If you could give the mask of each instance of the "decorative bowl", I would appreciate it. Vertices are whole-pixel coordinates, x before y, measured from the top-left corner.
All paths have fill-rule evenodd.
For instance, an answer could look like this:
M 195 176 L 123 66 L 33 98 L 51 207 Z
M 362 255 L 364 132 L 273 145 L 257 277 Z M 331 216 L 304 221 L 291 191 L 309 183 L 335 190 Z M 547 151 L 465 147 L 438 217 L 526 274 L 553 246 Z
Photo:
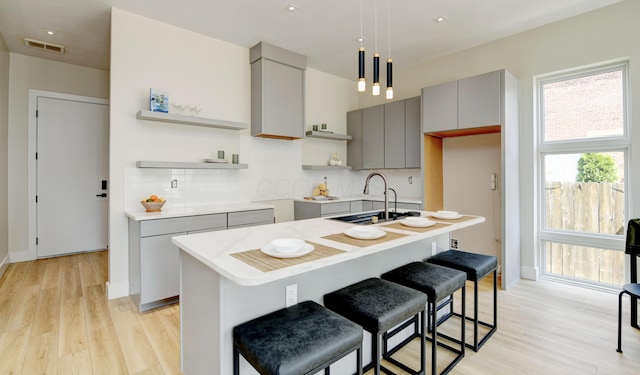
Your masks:
M 302 240 L 298 239 L 285 238 L 277 239 L 270 242 L 271 247 L 275 250 L 281 253 L 293 253 L 297 251 L 302 248 L 302 246 L 306 243 Z
M 147 213 L 148 212 L 160 212 L 162 207 L 166 202 L 167 201 L 160 201 L 152 202 L 143 201 L 139 202 L 145 207 Z
M 437 211 L 437 215 L 443 218 L 453 218 L 458 216 L 460 214 L 456 211 Z

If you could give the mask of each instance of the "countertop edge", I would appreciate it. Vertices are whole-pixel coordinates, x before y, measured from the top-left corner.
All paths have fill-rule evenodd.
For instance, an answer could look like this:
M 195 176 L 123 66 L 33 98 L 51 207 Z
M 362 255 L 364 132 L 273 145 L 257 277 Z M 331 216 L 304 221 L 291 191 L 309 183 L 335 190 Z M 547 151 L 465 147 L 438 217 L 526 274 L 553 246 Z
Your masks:
M 159 212 L 145 212 L 142 208 L 139 210 L 124 210 L 124 214 L 130 219 L 136 221 L 141 221 L 172 218 L 213 214 L 234 212 L 247 211 L 266 209 L 274 209 L 276 206 L 259 203 L 230 203 L 228 204 L 210 205 L 195 207 L 169 208 Z

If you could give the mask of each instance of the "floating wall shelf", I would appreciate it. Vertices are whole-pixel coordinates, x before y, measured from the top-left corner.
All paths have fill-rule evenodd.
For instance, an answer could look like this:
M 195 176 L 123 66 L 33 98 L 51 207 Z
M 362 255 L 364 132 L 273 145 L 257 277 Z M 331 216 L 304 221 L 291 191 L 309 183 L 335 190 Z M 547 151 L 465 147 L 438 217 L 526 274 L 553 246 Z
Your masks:
M 138 119 L 179 124 L 183 124 L 201 126 L 218 128 L 236 130 L 248 129 L 248 124 L 244 123 L 204 118 L 199 117 L 165 113 L 161 112 L 154 112 L 146 110 L 141 110 L 137 112 L 136 117 Z
M 350 166 L 338 166 L 310 165 L 302 165 L 302 169 L 305 170 L 350 170 L 353 168 Z
M 136 167 L 141 168 L 155 168 L 178 169 L 247 169 L 249 165 L 245 164 L 219 163 L 189 162 L 176 162 L 154 161 L 136 161 Z
M 316 131 L 308 131 L 305 133 L 307 138 L 317 138 L 333 140 L 352 140 L 352 135 L 336 134 L 328 132 Z

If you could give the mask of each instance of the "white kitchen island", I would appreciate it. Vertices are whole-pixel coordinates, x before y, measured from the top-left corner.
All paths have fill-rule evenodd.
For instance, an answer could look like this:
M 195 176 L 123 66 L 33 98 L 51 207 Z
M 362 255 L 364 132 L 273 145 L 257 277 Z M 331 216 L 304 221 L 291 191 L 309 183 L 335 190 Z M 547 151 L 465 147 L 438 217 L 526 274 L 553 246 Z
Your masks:
M 254 318 L 285 307 L 285 287 L 296 283 L 298 301 L 311 300 L 321 303 L 324 294 L 369 277 L 379 277 L 381 273 L 413 261 L 422 260 L 436 252 L 448 249 L 449 232 L 484 222 L 484 217 L 466 216 L 459 220 L 450 221 L 433 219 L 441 223 L 429 229 L 412 229 L 395 222 L 375 224 L 388 233 L 384 238 L 394 238 L 385 242 L 371 241 L 372 245 L 363 247 L 340 240 L 339 236 L 353 224 L 322 218 L 297 221 L 215 232 L 173 237 L 172 242 L 180 248 L 181 276 L 180 295 L 181 327 L 181 362 L 184 375 L 211 374 L 225 375 L 232 373 L 232 331 L 234 326 Z M 267 272 L 261 271 L 232 255 L 258 249 L 277 238 L 296 238 L 317 244 L 319 248 L 338 250 L 338 254 Z M 332 366 L 332 374 L 353 373 L 353 359 L 349 356 Z M 241 359 L 241 375 L 256 373 L 245 361 Z M 365 363 L 370 357 L 366 340 L 363 355 Z M 422 216 L 428 216 L 429 212 L 422 212 Z

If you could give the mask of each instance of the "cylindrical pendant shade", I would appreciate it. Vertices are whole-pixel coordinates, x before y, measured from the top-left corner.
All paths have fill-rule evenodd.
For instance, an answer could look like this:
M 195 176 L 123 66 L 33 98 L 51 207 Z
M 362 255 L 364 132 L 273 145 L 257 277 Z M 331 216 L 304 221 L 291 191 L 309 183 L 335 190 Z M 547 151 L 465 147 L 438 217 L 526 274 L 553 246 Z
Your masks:
M 379 78 L 379 55 L 378 53 L 374 53 L 373 68 L 373 81 L 372 94 L 375 95 L 379 95 L 380 91 Z
M 393 99 L 392 77 L 392 60 L 390 57 L 387 61 L 387 82 L 386 99 Z
M 359 79 L 365 78 L 365 51 L 363 47 L 360 47 L 358 52 L 359 58 L 359 76 L 358 74 Z
M 373 81 L 374 83 L 378 83 L 379 81 L 379 55 L 378 53 L 374 53 L 373 64 Z
M 392 63 L 393 65 L 392 59 L 389 58 L 387 61 L 386 71 L 387 77 L 387 87 L 391 87 L 393 86 L 392 81 Z
M 359 75 L 358 84 L 358 92 L 362 92 L 366 90 L 365 74 L 365 49 L 362 47 L 360 47 L 358 53 L 359 66 L 358 67 L 358 77 Z

